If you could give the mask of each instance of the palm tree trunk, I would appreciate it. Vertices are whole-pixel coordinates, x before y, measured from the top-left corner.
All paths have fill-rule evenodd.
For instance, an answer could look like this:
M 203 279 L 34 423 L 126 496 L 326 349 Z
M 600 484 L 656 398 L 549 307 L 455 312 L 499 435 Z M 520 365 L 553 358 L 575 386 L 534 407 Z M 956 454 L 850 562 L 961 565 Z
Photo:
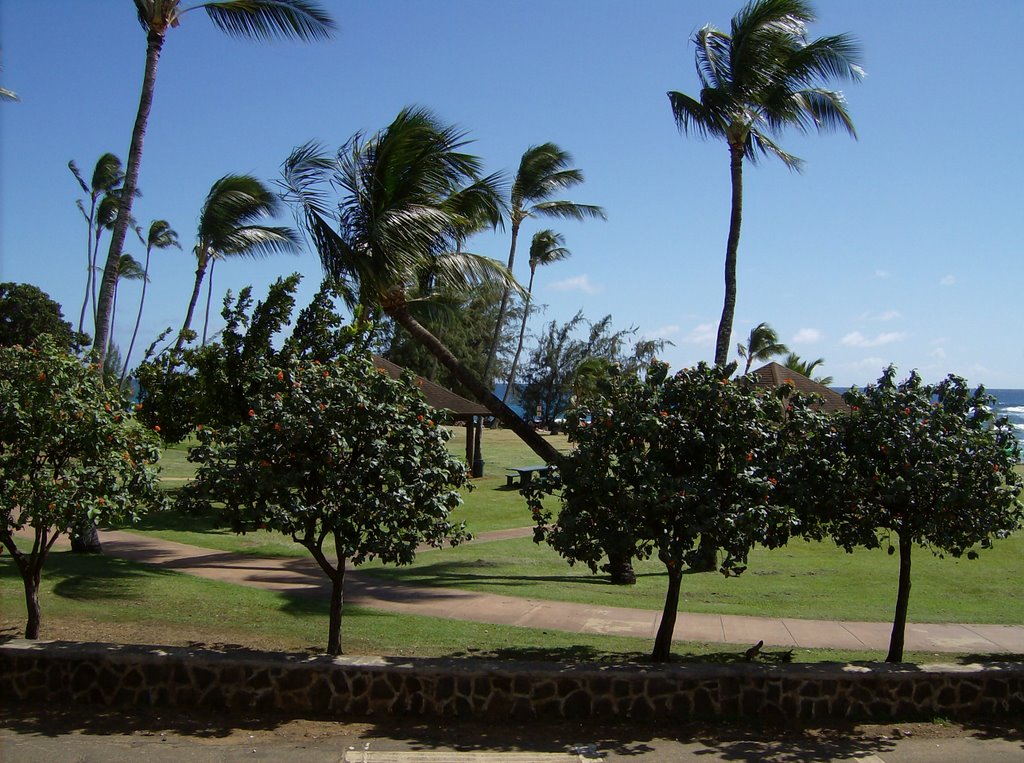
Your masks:
M 94 196 L 87 223 L 88 228 L 87 237 L 87 277 L 83 302 L 80 314 L 80 318 L 78 326 L 78 334 L 83 333 L 85 316 L 89 303 L 91 291 L 90 286 L 94 283 L 95 261 L 95 254 L 93 250 L 93 230 L 96 204 Z
M 656 662 L 669 662 L 671 657 L 671 646 L 677 615 L 682 573 L 679 565 L 667 566 L 669 584 L 661 618 L 651 659 Z
M 899 535 L 899 543 L 900 567 L 897 599 L 893 625 L 886 662 L 893 663 L 903 662 L 903 656 L 905 637 L 905 632 L 911 586 L 911 560 L 912 544 L 907 533 Z
M 213 277 L 216 259 L 212 259 L 210 263 L 209 272 L 210 278 L 207 283 L 208 288 L 205 307 L 203 331 L 202 336 L 202 345 L 205 346 L 207 339 L 210 305 L 212 299 Z
M 143 275 L 142 284 L 142 288 L 139 307 L 135 324 L 129 346 L 124 359 L 124 364 L 119 381 L 119 386 L 123 389 L 131 354 L 139 331 L 148 281 L 148 271 L 150 263 L 152 245 L 146 248 L 146 260 Z
M 199 296 L 207 265 L 206 255 L 201 255 L 197 267 L 195 280 L 193 290 L 183 325 L 177 339 L 173 351 L 173 355 L 180 352 L 184 343 L 184 333 L 190 329 L 195 309 Z
M 505 391 L 503 395 L 502 402 L 507 403 L 510 392 L 514 384 L 518 365 L 524 341 L 525 333 L 531 304 L 532 290 L 536 269 L 535 267 L 531 267 L 530 276 L 518 340 L 517 347 L 512 363 Z
M 115 282 L 111 304 L 111 309 L 110 318 L 111 328 L 109 333 L 107 346 L 104 352 L 104 358 L 109 352 L 112 344 L 114 332 L 114 324 L 116 317 L 116 300 L 119 282 Z
M 110 315 L 112 292 L 116 279 L 119 260 L 126 236 L 131 215 L 131 209 L 136 191 L 146 129 L 152 106 L 158 62 L 164 41 L 163 35 L 150 30 L 147 39 L 147 51 L 142 89 L 128 156 L 121 200 L 102 278 L 97 306 L 96 329 L 93 346 L 99 353 L 97 360 L 102 375 L 104 355 L 110 331 Z
M 446 346 L 417 321 L 409 312 L 405 303 L 385 309 L 387 313 L 408 331 L 411 336 L 432 354 L 503 424 L 514 432 L 546 463 L 557 464 L 561 459 L 561 455 L 553 446 L 530 427 L 526 421 L 500 400 L 450 352 Z
M 730 225 L 727 243 L 725 266 L 725 295 L 723 309 L 718 330 L 715 354 L 715 365 L 723 365 L 727 362 L 737 295 L 736 261 L 742 220 L 742 165 L 744 153 L 744 144 L 735 145 L 730 144 L 732 197 Z
M 492 373 L 498 347 L 512 291 L 506 287 L 503 292 L 498 315 L 482 377 L 484 383 L 493 386 Z M 510 251 L 507 267 L 511 274 L 514 263 L 519 227 L 519 222 L 513 222 L 512 226 Z

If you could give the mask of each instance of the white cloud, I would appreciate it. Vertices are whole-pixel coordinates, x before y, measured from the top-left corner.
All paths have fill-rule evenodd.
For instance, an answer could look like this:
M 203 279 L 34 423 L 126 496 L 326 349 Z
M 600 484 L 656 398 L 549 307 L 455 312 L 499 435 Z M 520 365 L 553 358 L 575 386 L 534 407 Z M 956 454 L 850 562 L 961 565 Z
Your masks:
M 890 273 L 888 271 L 880 269 L 876 269 L 874 273 L 874 277 L 878 279 L 886 279 L 890 277 Z
M 705 344 L 716 341 L 717 336 L 717 326 L 713 323 L 701 323 L 693 329 L 681 341 L 688 344 Z
M 889 332 L 880 334 L 873 338 L 866 337 L 860 331 L 855 331 L 848 334 L 841 339 L 841 344 L 853 347 L 874 347 L 901 341 L 907 336 L 905 332 Z
M 946 352 L 943 347 L 936 347 L 933 351 L 929 353 L 929 357 L 934 357 L 940 359 L 945 359 L 947 356 Z
M 942 286 L 953 286 L 956 282 L 956 278 L 952 274 L 948 274 L 939 280 L 939 284 Z
M 877 316 L 877 320 L 885 322 L 897 319 L 903 316 L 899 311 L 895 310 L 889 310 L 885 311 Z
M 589 294 L 596 294 L 600 292 L 600 288 L 591 283 L 588 275 L 582 275 L 569 278 L 550 284 L 548 288 L 558 291 L 577 291 Z
M 812 328 L 802 328 L 789 340 L 791 344 L 811 344 L 816 343 L 822 340 L 824 335 L 820 330 Z
M 662 326 L 644 334 L 644 338 L 649 339 L 667 339 L 678 334 L 681 330 L 681 326 L 674 324 Z
M 880 372 L 886 366 L 886 362 L 881 357 L 869 357 L 857 362 L 848 363 L 843 367 L 855 370 L 864 371 Z

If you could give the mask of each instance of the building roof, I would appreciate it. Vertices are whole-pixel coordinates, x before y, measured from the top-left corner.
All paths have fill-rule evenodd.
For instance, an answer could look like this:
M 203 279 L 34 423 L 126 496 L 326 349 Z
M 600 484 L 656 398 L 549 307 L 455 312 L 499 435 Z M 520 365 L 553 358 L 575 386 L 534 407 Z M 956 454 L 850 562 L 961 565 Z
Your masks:
M 823 401 L 819 409 L 825 413 L 841 412 L 849 412 L 850 408 L 839 393 L 793 370 L 774 362 L 771 362 L 751 372 L 756 379 L 756 386 L 768 389 L 774 389 L 785 383 L 790 383 L 797 392 L 806 395 L 819 395 Z
M 416 376 L 417 383 L 427 402 L 432 408 L 449 410 L 457 416 L 490 416 L 490 412 L 485 406 L 460 396 L 445 388 L 420 376 Z M 373 359 L 378 368 L 384 368 L 394 379 L 399 379 L 406 369 L 391 362 L 375 354 Z

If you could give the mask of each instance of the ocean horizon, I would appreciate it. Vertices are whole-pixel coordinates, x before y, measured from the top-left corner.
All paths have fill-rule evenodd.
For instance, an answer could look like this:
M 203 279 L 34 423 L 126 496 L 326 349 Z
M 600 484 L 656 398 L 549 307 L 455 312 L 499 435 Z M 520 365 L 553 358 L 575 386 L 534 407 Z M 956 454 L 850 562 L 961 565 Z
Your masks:
M 1006 417 L 1014 429 L 1020 442 L 1024 445 L 1024 389 L 994 389 L 986 388 L 986 392 L 996 398 L 996 402 L 993 407 L 993 413 L 998 417 Z M 841 394 L 849 389 L 848 387 L 834 387 L 833 389 Z

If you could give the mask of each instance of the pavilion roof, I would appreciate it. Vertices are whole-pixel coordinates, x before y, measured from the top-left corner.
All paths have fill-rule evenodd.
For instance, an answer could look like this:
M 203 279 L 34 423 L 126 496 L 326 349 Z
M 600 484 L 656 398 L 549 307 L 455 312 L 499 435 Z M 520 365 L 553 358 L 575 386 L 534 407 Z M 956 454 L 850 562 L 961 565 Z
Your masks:
M 473 416 L 487 416 L 491 415 L 490 411 L 484 406 L 461 396 L 437 384 L 417 375 L 418 385 L 429 405 L 434 408 L 448 410 L 460 417 Z M 382 368 L 387 371 L 389 375 L 396 379 L 400 379 L 405 369 L 375 354 L 373 359 L 378 368 Z

